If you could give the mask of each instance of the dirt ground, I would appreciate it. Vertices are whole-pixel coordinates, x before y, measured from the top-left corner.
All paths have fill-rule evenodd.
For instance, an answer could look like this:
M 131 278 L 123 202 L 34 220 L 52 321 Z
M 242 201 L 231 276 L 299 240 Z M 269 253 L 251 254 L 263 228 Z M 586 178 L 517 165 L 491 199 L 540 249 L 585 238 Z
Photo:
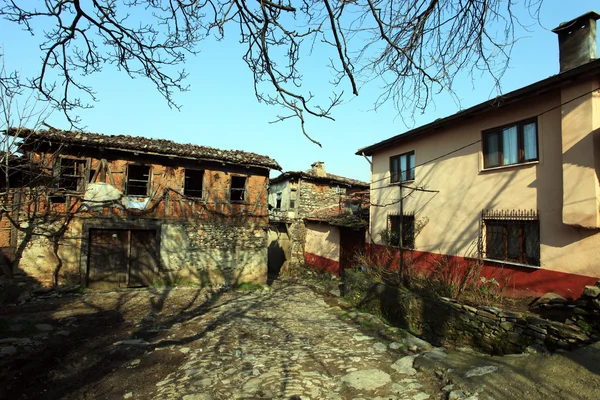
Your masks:
M 152 383 L 173 371 L 181 362 L 184 356 L 170 339 L 175 334 L 179 343 L 192 339 L 196 333 L 186 329 L 185 321 L 202 315 L 221 294 L 206 289 L 184 287 L 180 288 L 156 288 L 66 295 L 59 298 L 50 298 L 41 303 L 30 303 L 18 306 L 3 306 L 0 312 L 0 342 L 17 350 L 16 354 L 0 358 L 0 399 L 70 399 L 121 398 L 124 391 L 135 391 L 138 398 L 150 398 L 156 387 Z M 136 368 L 121 368 L 133 363 Z M 152 341 L 152 351 L 145 344 Z

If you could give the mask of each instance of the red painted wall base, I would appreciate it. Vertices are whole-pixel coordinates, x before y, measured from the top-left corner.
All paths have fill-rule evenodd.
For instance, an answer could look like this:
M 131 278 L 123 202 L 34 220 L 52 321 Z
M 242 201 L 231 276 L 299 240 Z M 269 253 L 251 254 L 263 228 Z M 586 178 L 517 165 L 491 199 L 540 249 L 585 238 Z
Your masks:
M 586 285 L 593 285 L 600 277 L 593 277 L 548 270 L 541 268 L 537 269 L 492 262 L 484 262 L 480 275 L 490 279 L 494 278 L 502 285 L 506 284 L 506 294 L 515 297 L 540 296 L 549 292 L 554 292 L 566 298 L 576 299 L 581 296 Z M 475 260 L 457 256 L 452 256 L 433 253 L 406 250 L 404 253 L 405 265 L 414 268 L 423 273 L 427 273 L 439 268 L 442 263 L 446 266 L 445 270 L 451 273 L 459 274 L 472 266 Z M 366 248 L 368 256 L 374 265 L 381 265 L 391 270 L 398 270 L 400 263 L 400 250 L 374 244 L 367 244 Z
M 313 269 L 319 272 L 323 273 L 327 272 L 339 276 L 340 268 L 340 262 L 336 261 L 320 256 L 310 253 L 305 253 L 305 261 L 308 266 Z

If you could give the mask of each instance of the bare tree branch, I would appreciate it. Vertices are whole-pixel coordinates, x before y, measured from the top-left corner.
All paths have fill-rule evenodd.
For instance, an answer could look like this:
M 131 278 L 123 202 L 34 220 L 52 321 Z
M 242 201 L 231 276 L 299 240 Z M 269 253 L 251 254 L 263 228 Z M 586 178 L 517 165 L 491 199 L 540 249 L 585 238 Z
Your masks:
M 33 1 L 0 0 L 0 17 L 23 27 L 26 32 L 41 36 L 39 73 L 18 82 L 5 74 L 0 83 L 7 90 L 29 87 L 34 89 L 56 109 L 60 110 L 75 128 L 81 122 L 75 111 L 89 107 L 97 100 L 93 88 L 86 84 L 86 76 L 101 72 L 104 65 L 112 65 L 132 77 L 143 76 L 151 81 L 170 107 L 178 108 L 173 93 L 189 89 L 184 83 L 188 73 L 173 69 L 185 65 L 187 57 L 197 55 L 203 40 L 210 37 L 223 38 L 226 30 L 235 32 L 246 51 L 242 58 L 253 74 L 255 93 L 260 102 L 283 107 L 290 113 L 276 121 L 297 118 L 306 137 L 318 144 L 305 130 L 305 116 L 332 119 L 333 109 L 342 102 L 343 88 L 348 84 L 355 97 L 364 84 L 376 80 L 384 83 L 373 107 L 391 102 L 404 117 L 423 111 L 440 91 L 453 92 L 455 79 L 483 72 L 494 79 L 498 86 L 510 58 L 517 24 L 523 26 L 512 11 L 516 4 L 508 0 L 135 0 L 59 0 Z M 323 98 L 313 95 L 303 76 L 308 72 L 321 75 L 333 72 L 332 96 Z M 526 0 L 523 5 L 534 19 L 538 18 L 542 0 Z M 319 66 L 320 57 L 327 61 Z

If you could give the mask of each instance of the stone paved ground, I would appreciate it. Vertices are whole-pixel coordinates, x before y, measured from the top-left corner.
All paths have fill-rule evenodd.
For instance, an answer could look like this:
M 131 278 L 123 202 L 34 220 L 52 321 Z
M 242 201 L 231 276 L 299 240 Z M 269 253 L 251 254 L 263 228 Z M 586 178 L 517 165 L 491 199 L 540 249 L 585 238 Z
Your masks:
M 498 357 L 477 354 L 468 349 L 452 350 L 437 348 L 397 328 L 390 327 L 369 314 L 340 309 L 335 299 L 317 294 L 307 287 L 288 282 L 276 282 L 271 289 L 250 291 L 215 291 L 207 288 L 171 287 L 64 295 L 57 293 L 47 294 L 22 305 L 0 307 L 0 399 L 186 399 L 287 399 L 494 400 L 600 399 L 600 344 L 596 343 L 572 352 L 527 354 Z
M 339 310 L 328 305 L 322 298 L 304 286 L 285 286 L 269 291 L 255 291 L 237 295 L 215 307 L 207 314 L 187 322 L 187 328 L 201 333 L 200 337 L 183 350 L 186 354 L 185 360 L 180 367 L 156 384 L 158 397 L 170 399 L 270 399 L 274 398 L 293 399 L 407 399 L 422 400 L 440 398 L 439 388 L 424 376 L 419 380 L 412 369 L 403 369 L 394 363 L 403 356 L 402 345 L 396 342 L 381 341 L 362 333 L 359 328 L 339 318 Z

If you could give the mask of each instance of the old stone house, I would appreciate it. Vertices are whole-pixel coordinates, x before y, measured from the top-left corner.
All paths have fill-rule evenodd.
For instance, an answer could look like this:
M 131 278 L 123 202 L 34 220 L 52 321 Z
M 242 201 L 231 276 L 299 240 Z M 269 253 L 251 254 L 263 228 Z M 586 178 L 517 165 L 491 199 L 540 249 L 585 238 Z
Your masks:
M 269 241 L 269 272 L 274 275 L 293 271 L 297 267 L 307 264 L 317 269 L 335 273 L 339 272 L 340 253 L 339 249 L 340 241 L 339 229 L 328 224 L 329 216 L 341 216 L 351 209 L 348 202 L 354 193 L 367 190 L 369 186 L 367 183 L 333 174 L 327 173 L 323 162 L 314 162 L 309 171 L 288 171 L 270 180 L 268 200 L 270 220 Z M 332 210 L 327 218 L 323 218 L 323 210 Z
M 590 12 L 556 28 L 560 60 L 560 72 L 548 78 L 358 150 L 358 156 L 372 156 L 371 177 L 372 205 L 370 218 L 371 248 L 374 253 L 385 253 L 382 247 L 391 244 L 405 249 L 400 253 L 415 260 L 420 267 L 426 268 L 442 260 L 465 266 L 475 257 L 483 262 L 483 275 L 508 283 L 508 289 L 515 295 L 539 295 L 549 291 L 569 297 L 579 297 L 585 287 L 600 279 L 600 62 L 597 51 L 596 22 L 600 14 Z
M 268 157 L 241 151 L 229 151 L 144 137 L 116 136 L 57 130 L 39 131 L 12 128 L 7 134 L 19 137 L 20 160 L 4 179 L 0 245 L 14 271 L 20 270 L 44 283 L 78 283 L 95 288 L 108 288 L 146 286 L 159 281 L 193 281 L 205 284 L 237 284 L 242 282 L 265 283 L 267 268 L 267 232 L 268 222 L 267 199 L 269 169 L 280 169 L 279 163 Z

